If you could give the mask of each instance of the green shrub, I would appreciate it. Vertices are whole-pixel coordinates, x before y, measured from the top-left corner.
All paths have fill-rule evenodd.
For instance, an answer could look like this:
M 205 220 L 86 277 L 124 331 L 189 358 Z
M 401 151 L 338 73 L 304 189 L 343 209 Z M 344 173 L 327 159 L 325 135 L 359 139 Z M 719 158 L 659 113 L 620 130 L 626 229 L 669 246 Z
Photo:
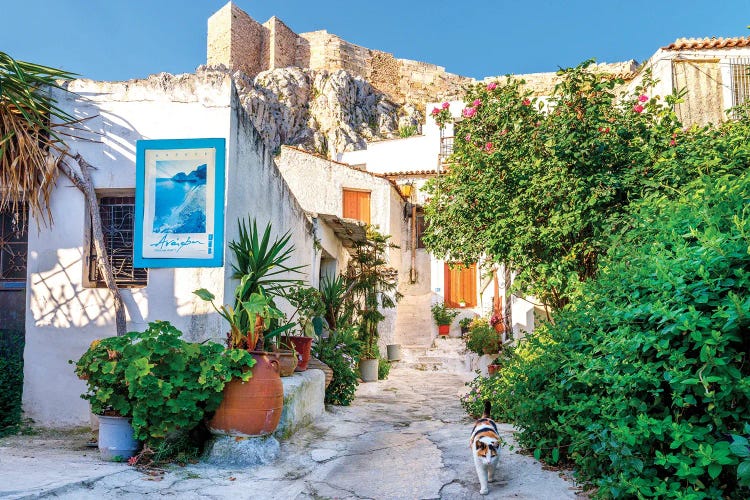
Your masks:
M 555 316 L 555 325 L 546 325 L 527 337 L 508 359 L 496 381 L 474 383 L 480 391 L 490 385 L 494 404 L 507 420 L 519 426 L 518 444 L 533 449 L 535 456 L 554 462 L 562 459 L 573 460 L 579 479 L 596 484 L 598 498 L 749 498 L 748 455 L 750 395 L 750 253 L 750 175 L 744 165 L 739 174 L 700 179 L 685 187 L 675 200 L 653 194 L 632 210 L 627 229 L 614 237 L 608 257 L 601 262 L 599 276 L 583 287 L 581 297 Z M 742 166 L 750 156 L 743 155 L 734 164 Z M 731 147 L 743 148 L 744 140 Z
M 387 379 L 391 368 L 391 365 L 389 360 L 382 358 L 378 358 L 378 379 L 383 380 Z
M 313 354 L 321 361 L 330 367 L 333 372 L 333 378 L 325 393 L 325 403 L 330 404 L 348 406 L 354 398 L 354 395 L 359 382 L 358 377 L 357 367 L 361 350 L 361 343 L 356 337 L 356 327 L 348 326 L 331 332 L 328 338 L 322 339 L 313 347 Z
M 17 431 L 21 420 L 22 406 L 24 332 L 0 329 L 0 389 L 0 436 L 8 435 Z
M 500 336 L 489 324 L 486 320 L 478 320 L 472 322 L 467 333 L 464 337 L 467 349 L 479 355 L 497 353 L 500 348 Z
M 181 332 L 167 321 L 150 322 L 146 332 L 132 332 L 120 337 L 112 337 L 93 342 L 91 346 L 76 363 L 75 373 L 86 380 L 89 391 L 81 397 L 89 401 L 94 414 L 113 412 L 130 418 L 137 438 L 144 441 L 152 448 L 158 448 L 166 437 L 173 432 L 190 430 L 221 404 L 223 386 L 234 377 L 249 379 L 254 361 L 247 351 L 240 349 L 227 349 L 215 342 L 191 343 L 181 339 Z

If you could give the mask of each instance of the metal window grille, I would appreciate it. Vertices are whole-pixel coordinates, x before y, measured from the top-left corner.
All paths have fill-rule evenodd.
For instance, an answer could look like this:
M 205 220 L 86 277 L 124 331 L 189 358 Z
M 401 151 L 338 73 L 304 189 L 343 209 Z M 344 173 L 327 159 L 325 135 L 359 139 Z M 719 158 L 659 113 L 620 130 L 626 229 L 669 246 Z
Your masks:
M 134 197 L 101 197 L 99 203 L 105 245 L 116 283 L 120 287 L 138 287 L 147 285 L 148 270 L 144 268 L 133 268 L 133 261 L 134 221 L 135 201 Z M 96 261 L 97 256 L 92 233 L 91 238 L 89 269 L 89 280 L 99 287 L 106 286 Z
M 453 135 L 448 137 L 441 137 L 440 146 L 440 154 L 441 162 L 445 162 L 448 158 L 453 152 L 454 139 Z
M 19 205 L 18 209 L 25 212 L 7 210 L 0 212 L 0 288 L 4 285 L 11 286 L 11 283 L 25 284 L 26 280 L 26 269 L 28 250 L 27 236 L 28 230 L 28 222 L 25 213 L 26 205 Z
M 732 99 L 732 108 L 743 104 L 750 103 L 750 58 L 736 58 L 730 60 L 730 71 L 731 77 L 730 84 Z M 733 112 L 733 118 L 738 119 L 741 112 L 736 109 Z

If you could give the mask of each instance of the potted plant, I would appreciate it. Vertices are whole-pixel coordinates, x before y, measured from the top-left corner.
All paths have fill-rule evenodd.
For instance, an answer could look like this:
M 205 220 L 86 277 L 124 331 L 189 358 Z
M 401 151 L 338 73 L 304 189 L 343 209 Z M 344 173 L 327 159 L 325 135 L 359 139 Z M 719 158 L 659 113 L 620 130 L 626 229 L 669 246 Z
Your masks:
M 431 309 L 432 315 L 438 327 L 438 333 L 442 336 L 448 336 L 449 334 L 451 323 L 458 314 L 458 312 L 447 308 L 444 302 L 432 304 Z
M 181 340 L 182 333 L 167 321 L 151 322 L 145 332 L 130 332 L 123 336 L 107 338 L 93 343 L 76 364 L 76 374 L 87 382 L 88 392 L 81 397 L 88 400 L 94 413 L 100 415 L 99 446 L 102 457 L 106 460 L 122 460 L 131 457 L 138 450 L 136 439 L 143 441 L 147 449 L 161 448 L 165 440 L 177 433 L 190 431 L 219 406 L 225 384 L 234 378 L 247 379 L 252 375 L 246 369 L 253 366 L 254 360 L 244 351 L 227 353 L 222 345 L 212 342 L 197 344 Z
M 306 370 L 311 354 L 312 343 L 315 335 L 321 336 L 323 323 L 321 316 L 325 313 L 325 308 L 320 291 L 312 287 L 306 287 L 299 285 L 295 285 L 288 290 L 285 296 L 292 306 L 296 308 L 290 319 L 298 318 L 297 322 L 301 335 L 285 337 L 281 340 L 288 344 L 292 344 L 298 353 L 298 361 L 297 372 Z
M 488 375 L 491 376 L 495 375 L 500 369 L 501 367 L 501 361 L 499 356 L 498 355 L 488 366 Z
M 492 328 L 487 320 L 483 319 L 476 319 L 471 323 L 468 334 L 464 337 L 467 349 L 480 355 L 487 354 L 495 354 L 499 352 L 501 346 L 499 334 Z
M 489 321 L 489 324 L 494 328 L 497 333 L 501 333 L 505 331 L 504 319 L 501 312 L 494 312 Z
M 346 279 L 350 293 L 347 299 L 356 319 L 359 323 L 359 337 L 362 342 L 362 348 L 360 356 L 360 370 L 363 382 L 377 381 L 379 352 L 377 343 L 378 339 L 378 325 L 385 317 L 380 309 L 395 307 L 396 302 L 402 296 L 397 290 L 397 271 L 387 266 L 386 253 L 387 248 L 396 248 L 396 245 L 389 242 L 390 236 L 382 234 L 371 226 L 367 226 L 366 240 L 355 243 L 355 250 L 347 270 Z
M 473 320 L 473 318 L 471 317 L 465 317 L 460 320 L 459 321 L 459 325 L 462 337 L 469 331 L 469 327 Z

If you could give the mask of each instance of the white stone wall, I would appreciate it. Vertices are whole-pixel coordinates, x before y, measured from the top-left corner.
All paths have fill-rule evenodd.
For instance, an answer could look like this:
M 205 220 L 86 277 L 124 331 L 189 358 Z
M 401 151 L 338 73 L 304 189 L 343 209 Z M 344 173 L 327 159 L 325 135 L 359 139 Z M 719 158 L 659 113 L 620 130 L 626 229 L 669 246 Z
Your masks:
M 135 186 L 135 140 L 150 139 L 219 137 L 227 140 L 225 216 L 225 243 L 237 236 L 237 216 L 256 217 L 261 230 L 270 219 L 276 236 L 290 229 L 296 249 L 293 264 L 306 265 L 305 271 L 316 286 L 319 252 L 313 246 L 313 223 L 307 218 L 278 171 L 238 102 L 230 77 L 221 74 L 201 73 L 194 75 L 158 75 L 145 80 L 115 83 L 81 80 L 72 82 L 69 89 L 78 94 L 54 93 L 62 108 L 79 118 L 85 118 L 83 139 L 69 139 L 69 146 L 97 168 L 92 175 L 97 190 L 133 190 Z M 24 409 L 27 415 L 42 425 L 58 426 L 85 425 L 89 419 L 88 404 L 79 397 L 86 385 L 77 379 L 68 360 L 77 360 L 93 339 L 115 335 L 113 304 L 107 289 L 86 288 L 84 258 L 89 242 L 87 220 L 82 194 L 61 176 L 50 200 L 55 224 L 40 228 L 31 221 L 29 244 L 24 392 Z M 143 330 L 150 320 L 170 320 L 188 340 L 221 339 L 228 328 L 217 314 L 191 292 L 198 288 L 207 288 L 217 296 L 217 303 L 231 303 L 236 281 L 231 279 L 231 255 L 225 246 L 224 268 L 201 268 L 150 269 L 147 287 L 121 290 L 127 310 L 128 330 Z M 330 252 L 338 254 L 341 246 L 320 228 Z
M 395 187 L 388 180 L 370 173 L 357 170 L 343 164 L 310 154 L 294 148 L 284 146 L 276 161 L 279 169 L 302 206 L 306 211 L 316 214 L 331 214 L 341 217 L 343 213 L 343 189 L 348 188 L 370 191 L 371 224 L 378 226 L 381 232 L 392 236 L 391 241 L 402 248 L 402 224 L 403 202 Z M 379 326 L 381 350 L 385 354 L 385 345 L 393 341 L 395 334 L 396 308 L 384 310 L 386 318 Z M 392 249 L 388 254 L 389 265 L 399 270 L 400 275 L 403 276 L 402 249 Z M 343 269 L 345 263 L 340 263 L 339 270 Z

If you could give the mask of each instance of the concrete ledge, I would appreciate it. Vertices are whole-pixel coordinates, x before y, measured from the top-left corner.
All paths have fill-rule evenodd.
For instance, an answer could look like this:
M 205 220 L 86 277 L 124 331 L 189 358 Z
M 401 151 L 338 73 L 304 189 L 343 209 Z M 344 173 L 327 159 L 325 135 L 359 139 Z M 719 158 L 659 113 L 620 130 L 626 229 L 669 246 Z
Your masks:
M 310 424 L 325 411 L 324 403 L 325 391 L 325 375 L 323 371 L 316 369 L 309 369 L 303 372 L 297 372 L 292 376 L 282 378 L 284 389 L 284 404 L 281 419 L 278 427 L 274 434 L 278 438 L 283 440 L 289 437 L 300 428 Z

